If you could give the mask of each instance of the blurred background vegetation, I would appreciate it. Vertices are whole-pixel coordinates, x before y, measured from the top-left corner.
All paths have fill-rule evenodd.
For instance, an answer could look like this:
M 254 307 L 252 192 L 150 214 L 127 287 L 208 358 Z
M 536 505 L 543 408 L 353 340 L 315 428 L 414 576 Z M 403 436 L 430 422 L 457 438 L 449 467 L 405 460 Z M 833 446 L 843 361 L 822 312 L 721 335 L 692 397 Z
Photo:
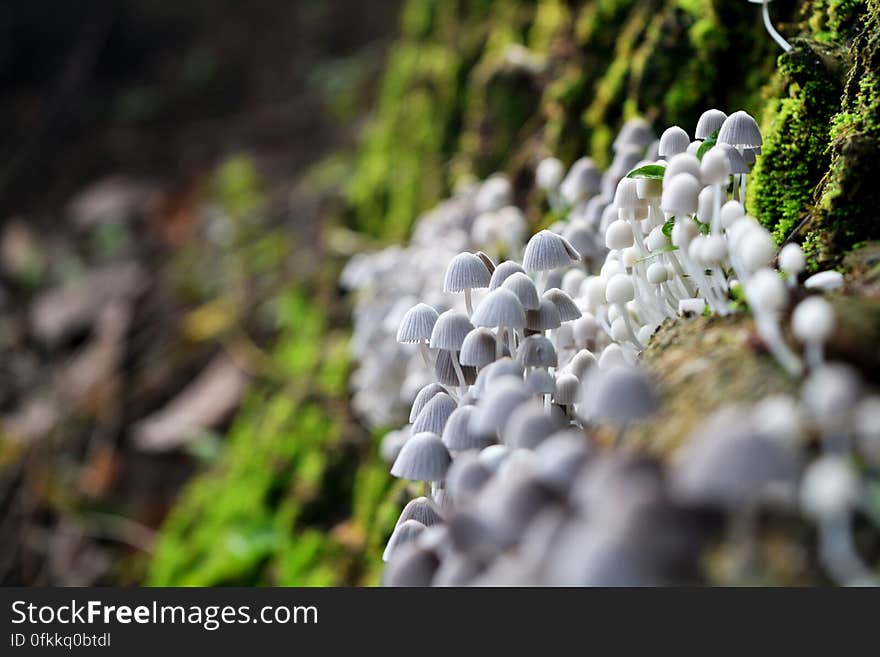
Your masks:
M 414 0 L 397 3 L 180 0 L 176 3 L 12 0 L 0 6 L 3 154 L 0 164 L 2 303 L 0 310 L 0 512 L 0 581 L 26 584 L 303 585 L 375 584 L 380 570 L 379 553 L 405 497 L 376 455 L 377 436 L 369 436 L 348 409 L 347 303 L 336 286 L 337 273 L 347 254 L 405 237 L 415 218 L 464 181 L 503 169 L 513 179 L 518 201 L 537 226 L 548 210 L 531 190 L 531 172 L 539 159 L 553 153 L 568 163 L 585 153 L 606 164 L 611 140 L 623 120 L 641 114 L 658 127 L 678 123 L 690 131 L 705 108 L 746 109 L 762 121 L 767 143 L 748 203 L 782 240 L 795 236 L 807 245 L 813 265 L 836 263 L 851 246 L 878 234 L 864 209 L 877 207 L 877 186 L 843 184 L 853 172 L 877 170 L 877 3 L 851 0 L 775 0 L 771 15 L 796 48 L 784 57 L 764 32 L 758 7 L 743 0 Z

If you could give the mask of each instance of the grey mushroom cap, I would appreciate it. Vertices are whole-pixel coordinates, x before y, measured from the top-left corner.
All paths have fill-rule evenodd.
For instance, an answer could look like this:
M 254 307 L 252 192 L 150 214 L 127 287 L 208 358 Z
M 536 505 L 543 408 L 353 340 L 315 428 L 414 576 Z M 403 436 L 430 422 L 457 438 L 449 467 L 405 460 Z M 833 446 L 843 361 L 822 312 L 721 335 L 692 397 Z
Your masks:
M 641 147 L 645 147 L 652 143 L 655 138 L 655 134 L 648 122 L 641 118 L 636 118 L 628 120 L 624 123 L 613 143 L 613 150 L 618 151 L 627 146 L 633 145 Z
M 700 140 L 704 140 L 711 136 L 714 132 L 719 131 L 721 127 L 727 118 L 726 112 L 716 109 L 710 109 L 703 112 L 698 121 L 695 131 L 695 139 Z
M 568 405 L 575 404 L 580 386 L 580 381 L 574 374 L 564 372 L 557 374 L 555 382 L 554 400 L 557 404 Z
M 382 585 L 388 587 L 425 587 L 429 586 L 440 564 L 439 558 L 433 551 L 422 549 L 413 541 L 402 546 L 394 552 L 386 567 L 382 577 Z
M 449 521 L 449 535 L 454 548 L 458 552 L 480 559 L 490 559 L 496 555 L 500 548 L 499 543 L 495 539 L 491 530 L 482 517 L 473 511 L 463 510 L 454 515 Z
M 595 368 L 585 377 L 582 386 L 581 406 L 578 411 L 587 419 L 605 421 L 619 425 L 646 418 L 656 412 L 659 402 L 653 386 L 647 375 L 640 368 L 627 366 L 616 366 L 606 370 Z
M 502 288 L 498 288 L 488 293 L 477 307 L 471 319 L 474 325 L 488 327 L 501 327 L 523 328 L 525 324 L 525 312 L 517 296 L 509 290 Z
M 435 364 L 435 374 L 440 384 L 454 387 L 460 385 L 455 367 L 452 361 L 452 352 L 447 350 L 440 350 L 437 354 L 437 358 Z M 471 385 L 475 382 L 477 375 L 476 368 L 469 366 L 462 366 L 461 368 L 467 385 Z
M 426 403 L 416 418 L 412 426 L 412 435 L 425 432 L 441 434 L 449 417 L 458 407 L 456 401 L 448 394 L 444 392 L 435 395 Z
M 558 288 L 551 288 L 544 292 L 543 298 L 551 301 L 556 307 L 559 313 L 560 319 L 563 323 L 581 318 L 582 314 L 580 310 L 572 298 L 562 290 Z
M 456 293 L 462 292 L 467 289 L 484 288 L 489 286 L 491 275 L 482 259 L 473 253 L 463 252 L 455 256 L 450 262 L 447 268 L 443 288 L 445 292 Z
M 560 191 L 566 201 L 570 204 L 574 204 L 598 193 L 601 187 L 601 173 L 593 161 L 587 157 L 583 157 L 574 162 L 560 185 Z
M 382 556 L 383 561 L 387 562 L 390 558 L 401 546 L 413 541 L 424 531 L 425 525 L 413 519 L 409 519 L 397 525 L 394 530 L 387 544 Z
M 460 587 L 468 585 L 478 576 L 482 573 L 485 567 L 481 560 L 457 552 L 453 552 L 444 558 L 432 582 L 433 587 Z
M 511 450 L 506 445 L 498 444 L 493 444 L 481 450 L 478 455 L 479 461 L 493 474 L 497 472 L 511 453 Z
M 475 434 L 470 429 L 471 417 L 476 410 L 476 406 L 462 406 L 455 410 L 449 417 L 442 434 L 442 441 L 450 451 L 479 450 L 495 442 L 493 438 Z
M 759 147 L 764 143 L 758 126 L 754 118 L 744 111 L 737 111 L 727 117 L 720 129 L 718 135 L 718 142 L 738 146 L 749 148 Z
M 552 494 L 534 475 L 517 472 L 504 477 L 493 478 L 482 490 L 477 501 L 477 510 L 490 528 L 493 535 L 504 549 L 514 546 L 525 528 L 532 520 L 552 499 Z
M 412 404 L 409 419 L 410 424 L 415 421 L 425 404 L 432 398 L 439 393 L 447 393 L 446 389 L 438 383 L 430 383 L 419 390 Z
M 591 369 L 597 365 L 597 360 L 594 354 L 587 349 L 581 349 L 574 355 L 567 365 L 567 369 L 580 380 L 583 381 L 584 377 Z
M 475 452 L 467 452 L 458 455 L 454 460 L 447 474 L 446 485 L 455 505 L 459 507 L 475 497 L 486 483 L 492 476 L 492 472 L 481 461 Z
M 521 265 L 517 262 L 508 260 L 497 265 L 490 279 L 489 289 L 492 290 L 499 288 L 509 276 L 517 272 L 525 274 L 525 271 Z
M 488 437 L 498 435 L 503 428 L 509 416 L 516 407 L 528 400 L 530 396 L 523 381 L 510 377 L 498 377 L 486 393 L 480 404 L 476 407 L 477 411 L 471 417 L 469 428 L 475 434 Z
M 459 355 L 460 364 L 479 368 L 487 365 L 495 360 L 496 339 L 494 333 L 485 327 L 478 327 L 473 330 L 467 335 L 462 343 Z
M 534 283 L 526 273 L 515 272 L 506 279 L 502 285 L 502 288 L 512 291 L 517 297 L 525 310 L 536 310 L 539 306 L 540 302 L 537 289 Z
M 440 481 L 444 478 L 451 462 L 451 456 L 438 434 L 427 432 L 412 435 L 403 446 L 391 469 L 391 474 L 396 477 L 417 481 Z
M 560 430 L 565 425 L 565 419 L 562 413 L 557 409 L 553 409 L 548 413 L 544 408 L 542 403 L 536 400 L 532 400 L 516 408 L 509 417 L 502 432 L 504 443 L 512 448 L 535 449 L 549 436 Z
M 555 380 L 553 376 L 545 370 L 538 369 L 529 373 L 526 378 L 526 387 L 529 392 L 535 395 L 539 395 L 552 394 L 555 390 Z
M 591 451 L 587 444 L 583 435 L 573 430 L 562 430 L 549 435 L 536 449 L 535 453 L 537 460 L 537 476 L 542 483 L 558 494 L 567 495 L 574 482 L 583 470 L 591 457 Z
M 482 396 L 486 389 L 487 384 L 495 378 L 502 376 L 513 376 L 522 379 L 524 374 L 524 367 L 517 361 L 512 360 L 509 356 L 506 356 L 484 367 L 477 376 L 477 380 L 472 390 L 474 391 L 478 398 Z
M 606 250 L 600 242 L 592 228 L 579 222 L 576 224 L 571 224 L 564 229 L 564 236 L 584 259 L 597 259 L 604 256 Z
M 557 354 L 552 342 L 542 335 L 531 335 L 524 339 L 520 345 L 517 355 L 517 359 L 522 366 L 527 367 L 535 367 L 548 368 L 557 366 Z
M 538 310 L 531 310 L 526 312 L 526 328 L 535 331 L 540 331 L 551 330 L 559 327 L 562 322 L 559 311 L 554 303 L 547 299 L 541 298 Z
M 659 157 L 668 158 L 680 153 L 685 152 L 690 144 L 690 138 L 685 130 L 678 126 L 671 126 L 665 130 L 661 136 L 658 149 Z
M 417 521 L 427 527 L 443 522 L 443 519 L 434 503 L 426 497 L 420 496 L 408 502 L 402 511 L 395 526 L 395 530 L 404 523 L 411 520 Z
M 448 310 L 440 315 L 435 323 L 430 339 L 430 348 L 435 349 L 441 349 L 453 351 L 458 351 L 468 333 L 474 328 L 466 314 L 452 310 Z
M 542 230 L 533 236 L 527 243 L 523 258 L 523 268 L 528 272 L 546 271 L 566 266 L 580 259 L 580 255 L 568 241 L 560 235 L 547 230 Z
M 792 452 L 780 444 L 744 423 L 739 413 L 732 413 L 725 420 L 714 422 L 711 428 L 706 427 L 688 444 L 672 471 L 671 484 L 674 497 L 686 505 L 726 509 L 737 508 L 750 502 L 766 501 L 786 505 L 796 499 L 796 486 L 800 468 Z
M 397 341 L 400 343 L 414 343 L 429 340 L 431 336 L 434 326 L 439 316 L 436 310 L 427 304 L 420 303 L 407 311 L 402 320 L 397 335 Z

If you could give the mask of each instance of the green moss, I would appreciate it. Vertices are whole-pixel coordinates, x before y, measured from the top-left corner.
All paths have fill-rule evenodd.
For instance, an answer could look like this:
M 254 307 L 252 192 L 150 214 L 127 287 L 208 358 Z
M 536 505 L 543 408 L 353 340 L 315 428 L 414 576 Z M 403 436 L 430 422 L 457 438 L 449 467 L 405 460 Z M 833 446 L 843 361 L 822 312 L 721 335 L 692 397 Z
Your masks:
M 829 166 L 828 146 L 831 121 L 838 109 L 842 86 L 839 79 L 842 57 L 840 52 L 807 40 L 793 40 L 793 49 L 779 57 L 780 98 L 772 102 L 764 120 L 765 142 L 751 177 L 754 183 L 749 191 L 747 209 L 773 232 L 777 242 L 782 242 L 802 220 L 810 208 L 814 190 Z

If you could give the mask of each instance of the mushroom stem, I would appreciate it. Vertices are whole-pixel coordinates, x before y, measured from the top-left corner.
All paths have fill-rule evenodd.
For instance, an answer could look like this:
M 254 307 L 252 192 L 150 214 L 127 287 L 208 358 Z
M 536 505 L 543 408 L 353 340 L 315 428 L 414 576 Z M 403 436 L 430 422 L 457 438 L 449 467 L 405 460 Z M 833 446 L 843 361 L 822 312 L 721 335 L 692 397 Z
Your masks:
M 819 552 L 823 563 L 836 581 L 844 585 L 878 585 L 877 578 L 865 564 L 858 554 L 853 543 L 849 513 L 842 513 L 821 519 L 819 528 L 820 538 Z
M 625 304 L 621 303 L 616 303 L 615 306 L 623 320 L 631 341 L 640 351 L 644 349 L 644 347 L 638 339 L 632 325 L 631 318 Z
M 779 33 L 772 24 L 769 14 L 769 0 L 765 0 L 762 4 L 762 16 L 764 25 L 766 30 L 773 40 L 786 52 L 790 51 L 792 47 Z
M 692 285 L 683 269 L 682 265 L 674 251 L 668 251 L 666 254 L 681 283 L 689 297 L 694 297 L 697 289 Z
M 424 495 L 428 500 L 432 500 L 431 482 L 427 481 L 423 481 L 423 487 Z
M 801 361 L 784 342 L 778 325 L 774 318 L 766 313 L 755 310 L 755 319 L 758 332 L 764 341 L 768 349 L 780 365 L 793 377 L 799 376 L 803 370 Z
M 434 366 L 432 362 L 429 354 L 428 345 L 427 341 L 419 341 L 419 349 L 424 362 L 429 371 L 433 372 Z
M 824 346 L 822 342 L 817 340 L 806 342 L 805 347 L 805 357 L 807 364 L 810 369 L 815 369 L 821 366 L 824 360 Z
M 450 358 L 456 373 L 459 383 L 459 385 L 464 393 L 467 389 L 467 385 L 458 357 L 458 353 L 454 351 L 450 351 Z
M 511 358 L 515 359 L 516 355 L 516 349 L 515 330 L 512 328 L 508 328 L 507 331 L 508 342 L 508 346 L 510 353 Z
M 465 288 L 464 293 L 465 303 L 468 316 L 469 317 L 473 316 L 473 312 L 472 297 L 471 288 Z

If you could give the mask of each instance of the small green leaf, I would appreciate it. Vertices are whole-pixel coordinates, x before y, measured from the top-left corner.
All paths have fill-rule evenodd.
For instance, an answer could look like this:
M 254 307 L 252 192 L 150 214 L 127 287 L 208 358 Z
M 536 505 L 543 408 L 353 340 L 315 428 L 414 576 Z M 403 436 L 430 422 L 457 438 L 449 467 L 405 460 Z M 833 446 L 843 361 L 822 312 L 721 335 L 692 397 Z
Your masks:
M 679 250 L 679 247 L 675 246 L 671 244 L 668 244 L 653 251 L 654 254 L 671 252 Z
M 627 178 L 662 180 L 665 173 L 665 167 L 662 165 L 651 164 L 640 167 L 633 170 L 627 174 Z
M 718 134 L 718 130 L 716 130 L 708 137 L 704 141 L 702 145 L 698 148 L 697 153 L 697 157 L 701 160 L 707 151 L 717 144 L 717 140 Z
M 710 233 L 711 227 L 709 223 L 704 223 L 700 221 L 697 217 L 693 217 L 694 220 L 698 226 L 699 230 L 702 235 L 707 235 Z
M 670 219 L 663 224 L 662 231 L 663 235 L 667 237 L 667 239 L 671 239 L 672 232 L 674 227 L 674 219 Z

